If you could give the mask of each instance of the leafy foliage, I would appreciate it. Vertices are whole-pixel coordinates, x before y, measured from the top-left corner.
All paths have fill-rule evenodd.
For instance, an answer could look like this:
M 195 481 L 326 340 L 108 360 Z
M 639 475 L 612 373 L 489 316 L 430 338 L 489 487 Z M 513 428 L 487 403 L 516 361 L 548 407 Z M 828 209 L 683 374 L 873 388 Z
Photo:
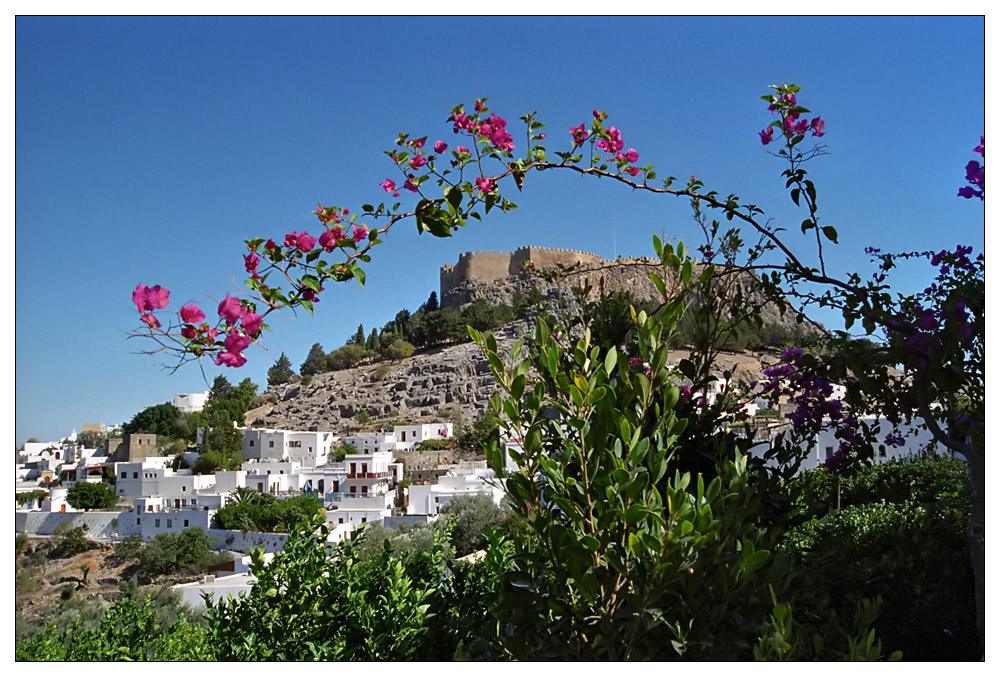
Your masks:
M 327 357 L 327 369 L 331 371 L 336 371 L 351 368 L 360 363 L 367 355 L 363 342 L 359 344 L 347 344 L 331 352 Z
M 181 573 L 200 573 L 211 561 L 213 556 L 211 546 L 215 539 L 206 535 L 199 526 L 176 533 L 167 532 L 158 534 L 143 548 L 139 557 L 142 568 L 154 575 Z
M 189 437 L 189 425 L 183 415 L 171 402 L 150 406 L 135 414 L 131 420 L 122 426 L 122 433 L 126 435 L 140 433 L 171 437 L 179 437 L 184 438 Z
M 309 496 L 292 497 L 282 500 L 270 494 L 248 490 L 242 494 L 240 500 L 227 504 L 216 513 L 214 518 L 219 528 L 245 531 L 272 532 L 289 532 L 303 522 L 308 523 L 323 507 L 322 500 Z
M 453 518 L 451 541 L 457 556 L 463 556 L 483 548 L 488 544 L 487 525 L 495 526 L 505 518 L 505 513 L 494 501 L 490 495 L 478 494 L 456 496 L 448 501 L 441 510 L 441 514 Z
M 78 482 L 66 492 L 66 501 L 77 510 L 109 510 L 115 507 L 117 499 L 114 489 L 103 483 Z

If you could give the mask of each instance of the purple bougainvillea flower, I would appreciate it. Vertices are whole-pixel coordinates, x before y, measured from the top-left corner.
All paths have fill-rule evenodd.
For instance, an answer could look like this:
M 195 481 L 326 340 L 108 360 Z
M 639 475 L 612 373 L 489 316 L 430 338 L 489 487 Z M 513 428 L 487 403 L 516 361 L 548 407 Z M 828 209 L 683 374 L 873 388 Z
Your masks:
M 984 157 L 985 155 L 984 146 L 985 148 L 985 137 L 981 135 L 981 144 L 972 150 Z
M 219 316 L 226 320 L 227 324 L 232 325 L 236 323 L 239 318 L 243 315 L 243 311 L 241 303 L 237 298 L 231 297 L 227 294 L 226 298 L 219 304 L 218 311 Z
M 161 327 L 160 323 L 156 317 L 151 313 L 147 312 L 140 317 L 140 320 L 147 325 L 152 329 L 157 329 Z
M 260 260 L 259 256 L 255 253 L 251 253 L 244 256 L 245 262 L 245 266 L 246 272 L 253 274 L 257 271 L 259 264 Z
M 309 252 L 314 248 L 317 242 L 317 238 L 312 237 L 305 231 L 304 231 L 298 235 L 295 242 L 295 246 L 302 252 Z
M 391 180 L 387 178 L 385 181 L 379 184 L 387 193 L 391 193 L 396 190 L 396 184 Z
M 769 126 L 764 130 L 759 133 L 760 138 L 763 145 L 767 145 L 773 140 L 773 136 L 774 128 Z
M 823 131 L 825 127 L 825 123 L 820 117 L 816 117 L 811 121 L 810 126 L 813 131 L 813 136 L 820 137 L 824 136 L 825 132 Z
M 326 252 L 332 252 L 336 247 L 336 239 L 334 235 L 331 231 L 324 231 L 319 238 L 319 244 Z M 339 228 L 335 228 L 335 230 L 339 230 Z
M 364 226 L 354 226 L 353 239 L 356 243 L 364 239 L 368 236 L 368 229 Z
M 480 177 L 476 177 L 475 181 L 478 189 L 485 194 L 493 192 L 494 188 L 494 184 L 492 180 Z
M 436 153 L 444 153 L 448 148 L 447 144 L 440 140 L 437 140 L 433 146 Z
M 180 315 L 183 322 L 187 323 L 196 324 L 205 319 L 206 315 L 197 305 L 181 306 Z
M 418 169 L 426 164 L 427 162 L 426 158 L 421 154 L 417 153 L 410 161 L 410 166 L 414 169 Z
M 194 339 L 197 334 L 197 329 L 194 325 L 188 324 L 182 328 L 181 335 L 185 338 L 190 339 Z
M 249 335 L 256 335 L 259 331 L 263 317 L 257 314 L 252 311 L 248 311 L 243 315 L 242 324 L 244 331 Z
M 634 148 L 630 148 L 625 155 L 626 158 L 629 162 L 634 163 L 638 161 L 639 156 L 637 152 Z

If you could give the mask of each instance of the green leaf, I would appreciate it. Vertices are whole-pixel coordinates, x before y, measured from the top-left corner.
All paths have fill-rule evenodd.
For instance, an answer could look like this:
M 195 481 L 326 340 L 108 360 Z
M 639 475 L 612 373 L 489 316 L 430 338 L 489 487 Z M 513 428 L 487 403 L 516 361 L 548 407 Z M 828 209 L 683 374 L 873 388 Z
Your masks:
M 449 186 L 444 192 L 444 197 L 451 206 L 457 210 L 462 203 L 463 195 L 462 191 L 457 186 Z
M 838 235 L 836 229 L 832 226 L 825 226 L 821 229 L 823 233 L 826 238 L 836 244 L 837 244 L 837 237 Z
M 588 398 L 588 402 L 591 404 L 595 404 L 604 398 L 607 394 L 607 389 L 603 386 L 599 386 L 589 393 Z
M 607 353 L 604 360 L 605 371 L 609 378 L 617 362 L 617 357 L 618 355 L 616 347 L 612 346 Z
M 647 510 L 644 506 L 635 503 L 626 510 L 624 517 L 626 524 L 632 525 L 640 521 L 645 517 Z

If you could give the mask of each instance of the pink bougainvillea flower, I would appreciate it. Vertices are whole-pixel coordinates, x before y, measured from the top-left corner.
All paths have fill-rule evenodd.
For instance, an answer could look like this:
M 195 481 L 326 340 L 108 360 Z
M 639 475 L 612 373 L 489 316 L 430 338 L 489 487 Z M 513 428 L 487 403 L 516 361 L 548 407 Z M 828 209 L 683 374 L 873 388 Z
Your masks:
M 354 226 L 353 238 L 356 243 L 368 237 L 368 229 L 364 226 Z
M 138 284 L 132 295 L 132 300 L 140 313 L 151 309 L 147 307 L 147 294 L 148 288 L 142 284 Z
M 475 102 L 475 108 L 476 112 L 482 112 L 484 107 L 484 103 L 482 99 L 476 99 Z
M 331 231 L 324 231 L 319 238 L 319 244 L 326 252 L 332 252 L 336 247 L 336 238 Z
M 232 325 L 236 323 L 243 313 L 242 305 L 238 299 L 227 294 L 226 298 L 219 304 L 218 311 L 219 316 L 226 320 L 227 324 Z
M 573 137 L 574 145 L 579 145 L 583 143 L 588 135 L 583 124 L 579 125 L 581 126 L 575 127 L 571 127 L 569 131 Z
M 610 126 L 607 131 L 609 138 L 601 138 L 596 143 L 597 147 L 609 153 L 613 153 L 622 149 L 624 145 L 622 140 L 620 131 L 613 126 Z
M 344 239 L 344 234 L 342 229 L 338 226 L 331 230 L 332 235 L 335 240 L 340 240 Z
M 434 143 L 434 149 L 436 153 L 443 153 L 447 150 L 448 146 L 443 141 L 439 140 Z
M 151 313 L 148 312 L 140 316 L 140 320 L 147 325 L 152 329 L 157 329 L 161 327 L 160 323 L 156 317 Z
M 266 250 L 271 250 L 277 248 L 277 244 L 272 240 L 274 239 L 268 239 L 264 246 L 265 251 Z
M 456 152 L 461 156 L 467 156 L 471 157 L 471 151 L 463 146 L 459 145 L 456 149 Z
M 638 161 L 639 156 L 637 152 L 634 148 L 630 148 L 625 155 L 629 162 L 634 163 Z
M 317 242 L 317 238 L 311 237 L 305 230 L 296 237 L 295 245 L 301 252 L 309 252 L 314 248 Z
M 979 153 L 981 156 L 985 157 L 985 137 L 981 135 L 981 141 L 980 145 L 973 149 L 973 152 Z
M 242 321 L 242 326 L 245 332 L 249 335 L 256 335 L 259 331 L 263 317 L 251 311 L 247 311 L 243 316 Z
M 302 299 L 312 302 L 319 302 L 316 291 L 308 287 L 304 286 L 300 288 L 300 294 Z M 321 286 L 319 291 L 324 290 Z
M 486 194 L 493 192 L 494 188 L 494 183 L 492 179 L 488 179 L 480 177 L 476 177 L 475 181 L 478 189 Z
M 416 149 L 422 148 L 425 144 L 426 140 L 426 137 L 418 139 L 414 139 L 411 143 L 412 147 Z
M 813 136 L 820 137 L 824 136 L 825 123 L 820 117 L 816 117 L 810 122 L 810 127 L 813 131 Z
M 414 169 L 418 169 L 426 164 L 427 162 L 426 158 L 421 154 L 417 153 L 410 161 L 410 166 Z
M 406 182 L 404 183 L 403 188 L 410 191 L 415 193 L 418 192 L 418 188 L 412 181 L 415 175 L 409 174 Z
M 197 305 L 191 305 L 187 306 L 182 306 L 180 310 L 180 315 L 182 322 L 187 323 L 196 324 L 205 319 L 206 315 Z
M 260 260 L 259 256 L 255 253 L 251 253 L 244 256 L 245 262 L 245 268 L 247 273 L 255 274 L 258 268 Z
M 292 232 L 285 235 L 284 246 L 290 248 L 295 247 L 298 236 L 298 232 Z
M 203 323 L 201 326 L 201 329 L 205 336 L 205 343 L 208 344 L 214 343 L 218 334 L 218 330 L 213 328 L 209 329 L 207 323 Z
M 385 181 L 379 184 L 387 193 L 391 193 L 396 190 L 396 184 L 391 180 L 388 177 Z
M 168 305 L 169 299 L 169 290 L 163 289 L 159 284 L 152 287 L 146 287 L 145 285 L 139 284 L 133 292 L 132 296 L 132 300 L 140 313 L 164 308 Z
M 194 339 L 197 334 L 197 329 L 194 325 L 188 324 L 183 327 L 181 331 L 181 335 L 185 338 L 190 339 Z
M 636 176 L 641 173 L 640 169 L 636 167 L 629 167 L 624 170 L 632 176 Z
M 774 128 L 769 126 L 764 130 L 758 133 L 760 137 L 763 145 L 768 145 L 773 139 L 773 134 Z

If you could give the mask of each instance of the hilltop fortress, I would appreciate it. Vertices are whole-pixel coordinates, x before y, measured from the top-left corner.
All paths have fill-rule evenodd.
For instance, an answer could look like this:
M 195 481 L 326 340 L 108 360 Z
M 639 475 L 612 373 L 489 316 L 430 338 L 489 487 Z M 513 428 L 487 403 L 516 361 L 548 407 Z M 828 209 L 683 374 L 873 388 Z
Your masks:
M 465 283 L 473 281 L 491 282 L 518 275 L 525 264 L 533 264 L 535 268 L 544 268 L 553 267 L 558 264 L 569 265 L 578 263 L 587 264 L 602 264 L 606 262 L 603 258 L 594 254 L 577 250 L 524 246 L 512 252 L 479 251 L 462 253 L 456 265 L 443 265 L 440 270 L 440 298 L 443 305 L 446 298 L 453 297 L 448 293 Z

